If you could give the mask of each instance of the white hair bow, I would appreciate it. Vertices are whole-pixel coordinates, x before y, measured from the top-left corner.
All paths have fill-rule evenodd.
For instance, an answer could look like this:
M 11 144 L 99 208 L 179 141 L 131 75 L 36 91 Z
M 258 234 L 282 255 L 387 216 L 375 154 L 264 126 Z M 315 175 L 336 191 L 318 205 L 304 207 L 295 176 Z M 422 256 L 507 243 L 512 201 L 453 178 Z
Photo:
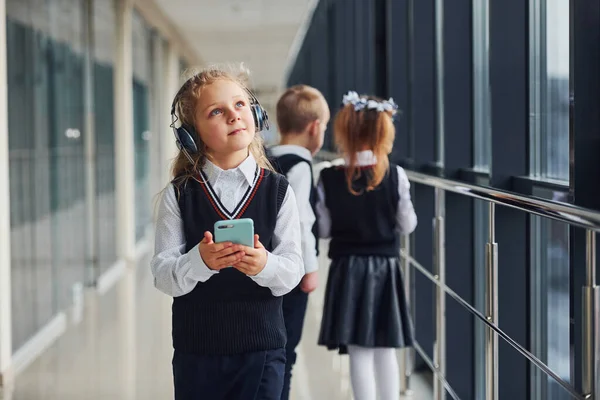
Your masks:
M 343 96 L 343 103 L 344 105 L 351 104 L 356 104 L 360 99 L 360 98 L 357 92 L 353 91 L 349 91 L 348 93 Z
M 348 93 L 344 95 L 342 101 L 343 105 L 353 104 L 355 111 L 359 111 L 365 108 L 378 111 L 379 112 L 390 111 L 394 111 L 398 109 L 398 107 L 392 98 L 380 102 L 375 100 L 368 100 L 365 98 L 359 96 L 357 92 L 353 91 L 349 91 Z

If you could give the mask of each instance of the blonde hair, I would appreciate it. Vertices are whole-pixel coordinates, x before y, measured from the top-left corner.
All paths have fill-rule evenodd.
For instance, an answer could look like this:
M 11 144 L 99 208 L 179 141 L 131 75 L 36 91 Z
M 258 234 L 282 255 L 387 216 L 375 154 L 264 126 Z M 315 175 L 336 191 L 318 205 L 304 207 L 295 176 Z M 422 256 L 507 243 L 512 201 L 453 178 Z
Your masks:
M 309 124 L 316 120 L 322 119 L 324 114 L 323 107 L 327 105 L 325 98 L 319 90 L 310 86 L 301 84 L 290 87 L 282 94 L 277 103 L 276 108 L 277 123 L 281 134 L 284 135 L 292 133 L 300 133 L 304 131 Z
M 189 69 L 183 75 L 188 77 L 177 96 L 177 103 L 175 109 L 179 121 L 188 128 L 194 128 L 196 120 L 196 107 L 203 88 L 219 80 L 228 80 L 236 83 L 245 90 L 249 91 L 247 84 L 250 72 L 241 64 L 237 66 L 230 65 L 212 66 L 201 69 Z M 193 129 L 191 133 L 194 137 L 198 149 L 196 153 L 190 154 L 194 162 L 190 162 L 181 149 L 172 164 L 172 177 L 182 181 L 194 176 L 202 168 L 209 157 L 206 146 L 202 141 L 199 134 Z M 269 170 L 274 170 L 265 154 L 262 136 L 256 131 L 253 141 L 249 146 L 249 150 L 259 166 Z
M 350 192 L 356 195 L 360 194 L 353 187 L 353 181 L 361 177 L 361 169 L 357 164 L 356 153 L 363 150 L 371 150 L 377 160 L 367 177 L 367 191 L 372 191 L 380 184 L 389 168 L 389 161 L 388 156 L 392 151 L 395 134 L 395 129 L 392 118 L 394 111 L 378 111 L 374 109 L 363 109 L 356 112 L 353 104 L 347 104 L 337 113 L 334 124 L 334 138 L 337 146 L 341 152 L 345 153 L 348 159 L 348 163 L 345 168 L 347 185 Z M 383 101 L 379 97 L 372 96 L 365 96 L 367 100 Z

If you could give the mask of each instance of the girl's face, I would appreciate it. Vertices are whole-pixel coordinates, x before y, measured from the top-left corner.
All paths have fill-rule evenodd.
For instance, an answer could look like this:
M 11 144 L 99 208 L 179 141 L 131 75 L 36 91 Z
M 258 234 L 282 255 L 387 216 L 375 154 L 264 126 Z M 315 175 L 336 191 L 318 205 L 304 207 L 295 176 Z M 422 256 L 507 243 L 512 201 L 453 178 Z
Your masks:
M 254 139 L 255 127 L 253 116 L 251 112 L 249 99 L 246 91 L 236 82 L 224 78 L 204 87 L 196 105 L 195 125 L 196 131 L 207 148 L 207 152 L 216 160 L 229 160 L 233 157 L 241 163 L 248 156 L 248 148 Z

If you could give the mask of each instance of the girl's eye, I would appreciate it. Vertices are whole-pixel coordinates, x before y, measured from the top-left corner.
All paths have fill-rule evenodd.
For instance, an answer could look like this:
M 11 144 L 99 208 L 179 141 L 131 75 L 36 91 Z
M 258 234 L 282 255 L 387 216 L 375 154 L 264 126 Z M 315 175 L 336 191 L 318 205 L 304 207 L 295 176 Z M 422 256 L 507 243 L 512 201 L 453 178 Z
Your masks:
M 242 107 L 246 104 L 242 101 L 238 101 L 236 104 L 236 106 L 241 107 Z
M 210 116 L 213 116 L 218 115 L 219 112 L 220 114 L 221 110 L 219 109 L 215 109 L 210 112 Z

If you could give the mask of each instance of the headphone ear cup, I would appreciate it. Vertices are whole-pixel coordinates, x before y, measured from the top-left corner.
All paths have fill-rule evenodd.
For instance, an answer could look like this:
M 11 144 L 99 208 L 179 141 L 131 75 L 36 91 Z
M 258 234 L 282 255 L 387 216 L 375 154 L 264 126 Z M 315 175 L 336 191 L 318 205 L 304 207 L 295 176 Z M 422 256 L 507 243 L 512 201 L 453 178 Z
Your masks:
M 198 148 L 193 136 L 184 126 L 178 128 L 174 128 L 175 135 L 178 142 L 184 150 L 185 149 L 188 153 L 193 154 L 198 152 Z
M 254 119 L 255 123 L 255 127 L 257 131 L 261 131 L 269 129 L 268 115 L 265 109 L 259 104 L 252 104 L 252 112 Z

